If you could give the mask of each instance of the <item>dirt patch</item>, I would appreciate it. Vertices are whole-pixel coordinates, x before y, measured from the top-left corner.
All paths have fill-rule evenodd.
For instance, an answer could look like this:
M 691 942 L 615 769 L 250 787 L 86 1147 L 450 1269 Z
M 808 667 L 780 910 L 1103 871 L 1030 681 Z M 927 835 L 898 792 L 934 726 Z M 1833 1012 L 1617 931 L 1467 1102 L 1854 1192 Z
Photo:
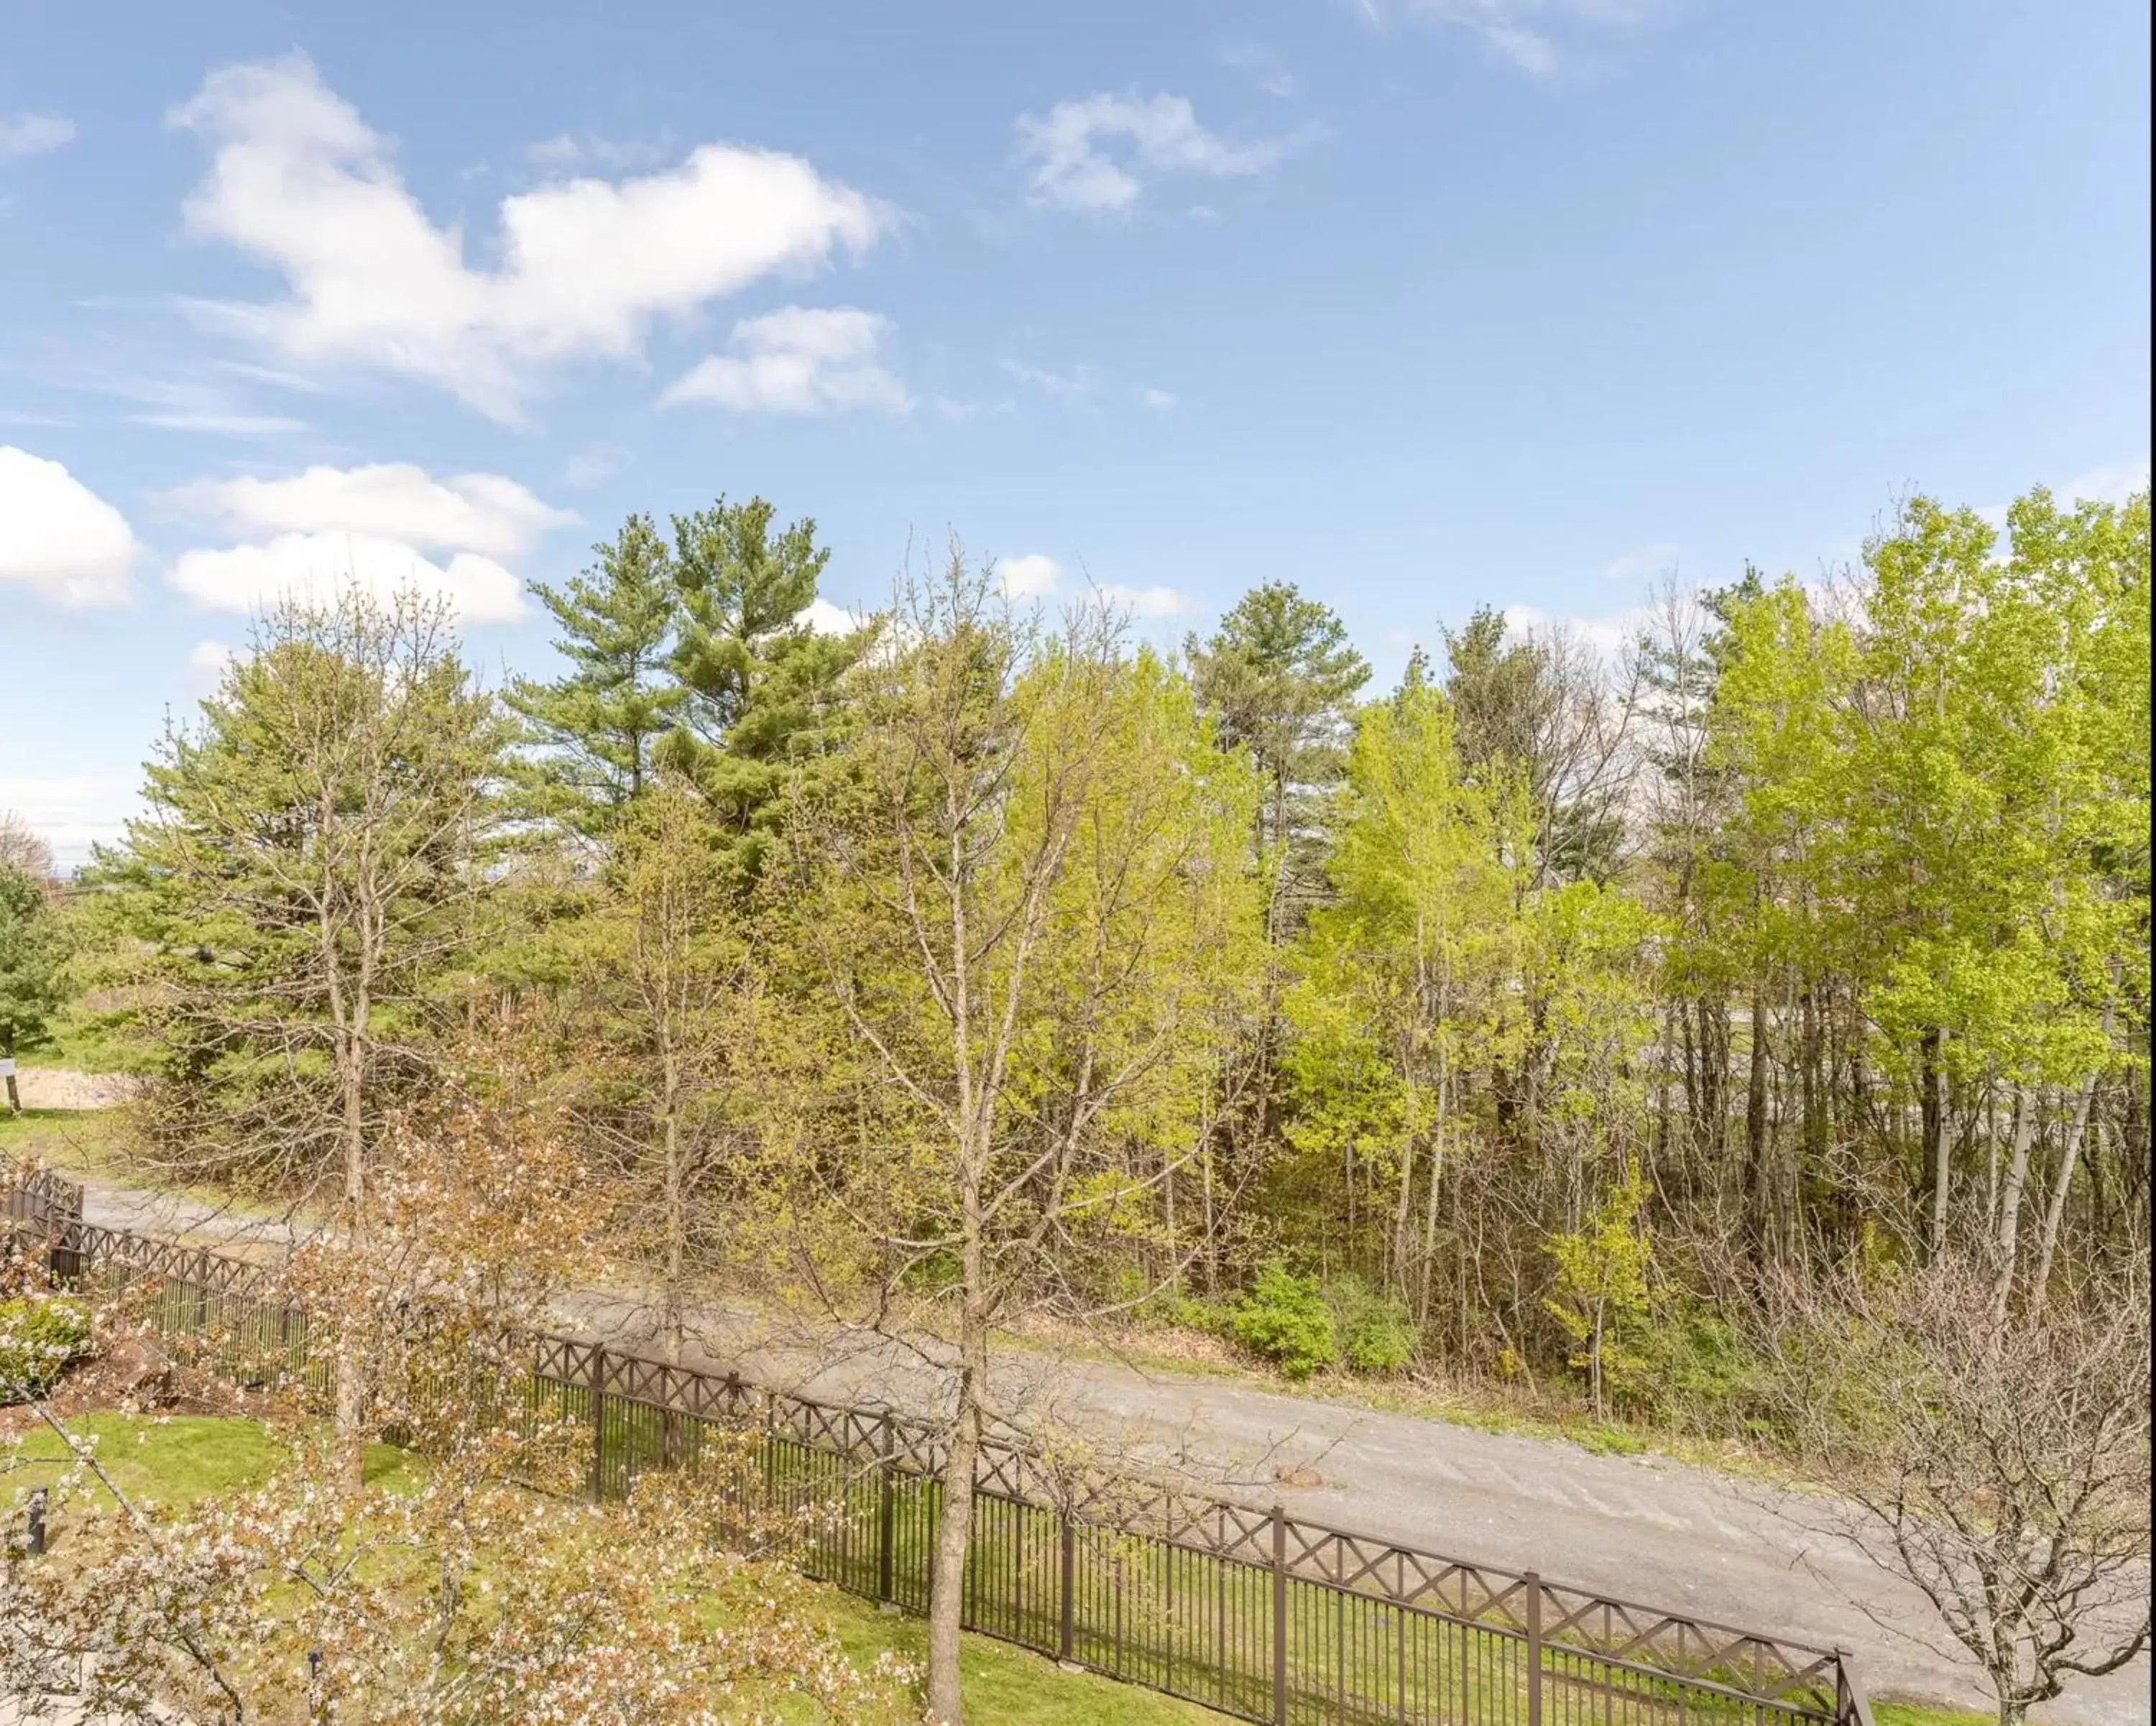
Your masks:
M 110 1107 L 127 1100 L 138 1092 L 141 1082 L 129 1074 L 92 1073 L 73 1069 L 23 1065 L 17 1080 L 24 1109 L 88 1111 Z
M 69 1368 L 48 1401 L 53 1413 L 64 1419 L 96 1413 L 259 1416 L 266 1411 L 270 1400 L 259 1392 L 247 1392 L 177 1361 L 148 1341 L 130 1336 L 102 1349 Z M 0 1407 L 0 1438 L 12 1437 L 43 1426 L 44 1421 L 32 1407 L 22 1405 Z

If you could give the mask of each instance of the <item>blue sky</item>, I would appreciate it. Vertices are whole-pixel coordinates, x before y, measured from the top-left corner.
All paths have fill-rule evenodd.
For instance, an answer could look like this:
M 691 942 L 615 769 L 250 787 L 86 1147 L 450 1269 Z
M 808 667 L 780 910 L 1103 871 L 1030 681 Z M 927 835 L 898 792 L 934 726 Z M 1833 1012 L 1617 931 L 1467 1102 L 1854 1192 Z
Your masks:
M 2146 7 L 2107 0 L 2059 8 L 1935 0 L 1773 6 L 1672 0 L 1294 0 L 1252 4 L 624 6 L 66 6 L 18 0 L 0 22 L 0 792 L 74 857 L 121 818 L 162 713 L 197 696 L 264 592 L 349 571 L 442 584 L 460 598 L 471 652 L 493 672 L 544 667 L 548 638 L 517 586 L 569 574 L 624 515 L 758 493 L 822 525 L 834 602 L 874 605 L 908 551 L 956 532 L 1049 595 L 1089 578 L 1124 597 L 1156 639 L 1204 627 L 1250 584 L 1285 577 L 1335 604 L 1383 676 L 1479 602 L 1609 627 L 1666 571 L 1711 583 L 1753 562 L 1811 575 L 1911 489 L 1991 506 L 2035 483 L 2112 495 L 2146 474 L 2149 440 L 2149 45 Z

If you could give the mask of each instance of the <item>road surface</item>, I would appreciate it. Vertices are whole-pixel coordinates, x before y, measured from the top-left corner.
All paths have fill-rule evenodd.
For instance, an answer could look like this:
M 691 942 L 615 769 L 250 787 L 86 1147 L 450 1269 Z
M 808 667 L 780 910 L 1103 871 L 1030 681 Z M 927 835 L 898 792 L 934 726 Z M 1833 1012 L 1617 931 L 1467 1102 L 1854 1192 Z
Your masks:
M 1987 1695 L 1973 1663 L 1936 1629 L 1929 1606 L 1912 1589 L 1881 1572 L 1845 1537 L 1822 1531 L 1817 1503 L 1703 1468 L 1664 1460 L 1594 1454 L 1563 1441 L 1499 1434 L 1424 1417 L 1363 1409 L 1222 1379 L 1160 1373 L 1114 1361 L 1060 1361 L 1012 1349 L 998 1360 L 998 1401 L 1124 1447 L 1178 1449 L 1249 1476 L 1222 1495 L 1286 1505 L 1294 1516 L 1510 1570 L 1537 1569 L 1548 1580 L 1817 1645 L 1851 1648 L 1871 1695 L 1985 1707 Z M 798 1393 L 919 1408 L 935 1400 L 937 1375 L 882 1346 L 846 1351 L 773 1339 L 745 1311 L 701 1314 L 689 1364 L 719 1365 Z M 86 1220 L 105 1226 L 229 1244 L 272 1256 L 296 1237 L 294 1225 L 95 1180 L 86 1184 Z M 2148 1654 L 2104 1680 L 2078 1679 L 2034 1718 L 2059 1726 L 2143 1726 L 2152 1719 Z M 650 1333 L 648 1315 L 629 1296 L 591 1290 L 564 1298 L 562 1326 L 628 1347 Z M 1323 1483 L 1294 1489 L 1274 1483 L 1274 1468 L 1308 1468 Z

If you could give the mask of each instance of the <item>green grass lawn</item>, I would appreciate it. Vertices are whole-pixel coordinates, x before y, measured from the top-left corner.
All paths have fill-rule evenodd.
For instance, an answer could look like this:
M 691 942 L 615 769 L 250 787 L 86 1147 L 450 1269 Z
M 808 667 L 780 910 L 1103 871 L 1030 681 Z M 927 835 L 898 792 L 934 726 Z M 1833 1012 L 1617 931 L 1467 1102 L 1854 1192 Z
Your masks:
M 225 1417 L 95 1415 L 69 1421 L 72 1430 L 98 1440 L 98 1459 L 122 1491 L 138 1499 L 181 1508 L 219 1491 L 244 1487 L 265 1477 L 280 1453 L 279 1440 L 257 1421 Z M 1039 1726 L 1188 1726 L 1223 1718 L 1197 1707 L 1089 1674 L 1065 1673 L 1048 1659 L 970 1635 L 963 1656 L 971 1718 Z M 819 1590 L 819 1602 L 847 1652 L 865 1665 L 887 1649 L 920 1661 L 926 1652 L 926 1625 L 917 1620 L 890 1616 L 832 1587 Z M 64 1447 L 50 1432 L 37 1432 L 25 1440 L 22 1453 L 32 1466 L 0 1478 L 0 1502 L 53 1478 L 62 1467 Z M 408 1466 L 402 1452 L 380 1445 L 370 1450 L 367 1469 L 371 1480 L 390 1478 Z
M 119 1124 L 110 1111 L 28 1108 L 18 1116 L 8 1112 L 0 1096 L 0 1152 L 21 1162 L 42 1161 L 66 1173 L 102 1173 L 111 1163 Z
M 1884 1703 L 1873 1704 L 1874 1726 L 1995 1726 L 1996 1715 L 1990 1712 L 1976 1712 L 1917 1704 Z

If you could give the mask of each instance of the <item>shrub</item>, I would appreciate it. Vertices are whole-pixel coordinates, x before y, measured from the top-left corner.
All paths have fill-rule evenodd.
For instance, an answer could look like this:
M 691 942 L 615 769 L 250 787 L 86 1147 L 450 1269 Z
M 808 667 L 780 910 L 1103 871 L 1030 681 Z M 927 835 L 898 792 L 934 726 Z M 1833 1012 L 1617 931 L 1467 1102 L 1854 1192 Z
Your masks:
M 0 1303 L 0 1405 L 29 1401 L 47 1396 L 71 1362 L 86 1350 L 91 1333 L 88 1311 L 77 1302 L 59 1298 L 25 1296 Z
M 1338 1360 L 1333 1316 L 1317 1278 L 1297 1275 L 1276 1259 L 1265 1267 L 1253 1288 L 1234 1309 L 1230 1319 L 1231 1334 L 1239 1344 L 1276 1364 L 1290 1379 L 1301 1379 Z
M 1412 1360 L 1418 1339 L 1415 1326 L 1404 1300 L 1375 1291 L 1357 1278 L 1348 1277 L 1336 1283 L 1330 1291 L 1330 1301 L 1342 1355 L 1348 1366 L 1359 1373 L 1389 1374 L 1401 1370 Z

